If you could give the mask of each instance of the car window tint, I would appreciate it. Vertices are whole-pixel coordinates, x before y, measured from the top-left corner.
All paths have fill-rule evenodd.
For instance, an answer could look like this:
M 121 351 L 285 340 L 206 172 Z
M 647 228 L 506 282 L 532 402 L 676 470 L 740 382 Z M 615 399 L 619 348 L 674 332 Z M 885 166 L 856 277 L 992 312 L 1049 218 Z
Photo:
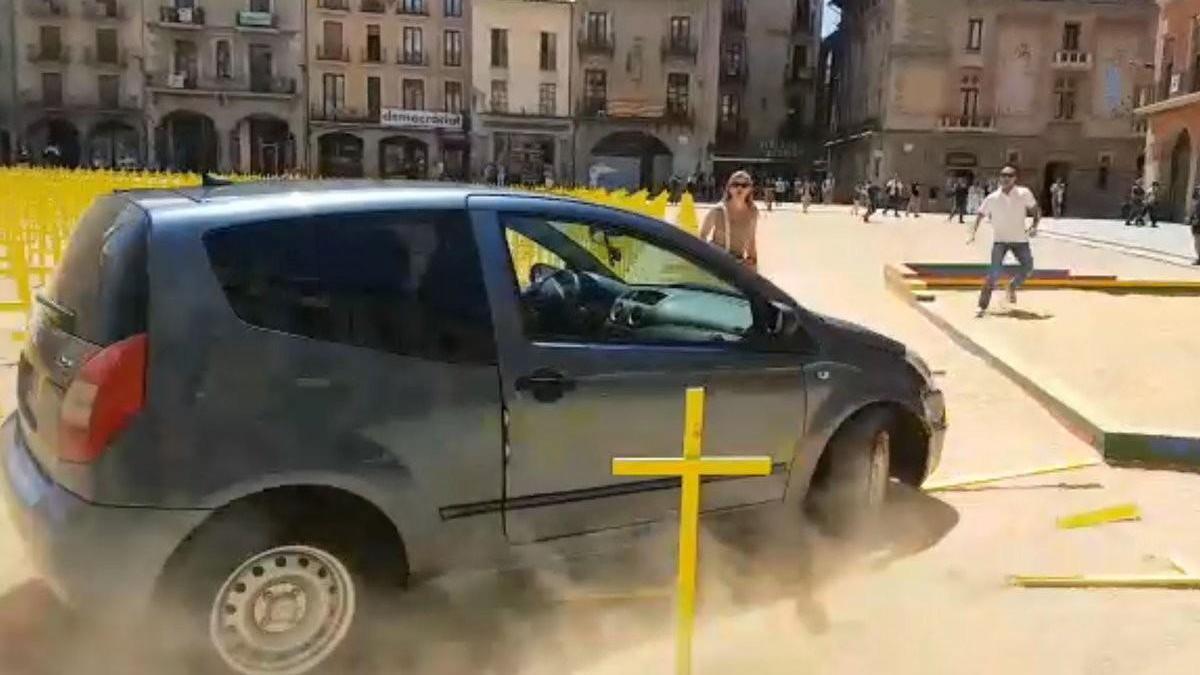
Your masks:
M 490 311 L 474 238 L 464 212 L 434 212 L 334 215 L 242 225 L 210 231 L 204 238 L 212 267 L 235 313 L 249 324 L 311 338 L 441 361 L 494 363 L 496 358 Z

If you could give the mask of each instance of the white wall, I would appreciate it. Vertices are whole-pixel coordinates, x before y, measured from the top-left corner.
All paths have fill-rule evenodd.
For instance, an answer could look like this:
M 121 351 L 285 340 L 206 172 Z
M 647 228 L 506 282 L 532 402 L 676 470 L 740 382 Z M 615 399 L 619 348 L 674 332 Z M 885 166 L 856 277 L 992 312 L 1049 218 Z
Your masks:
M 539 109 L 539 88 L 542 83 L 556 83 L 556 115 L 569 116 L 569 82 L 573 44 L 571 29 L 571 2 L 551 0 L 474 0 L 471 36 L 473 52 L 472 76 L 475 102 L 473 109 L 486 112 L 490 109 L 491 81 L 508 80 L 508 110 L 513 113 L 537 114 Z M 491 29 L 506 29 L 508 33 L 508 68 L 491 67 Z M 543 31 L 556 34 L 556 71 L 540 70 L 540 35 Z

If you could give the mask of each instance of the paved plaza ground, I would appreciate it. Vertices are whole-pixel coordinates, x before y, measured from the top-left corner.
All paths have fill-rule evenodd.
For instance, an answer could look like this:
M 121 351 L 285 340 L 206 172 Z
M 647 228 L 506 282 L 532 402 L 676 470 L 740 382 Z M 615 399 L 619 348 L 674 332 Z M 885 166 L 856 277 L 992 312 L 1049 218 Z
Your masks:
M 832 673 L 1104 675 L 1193 673 L 1200 662 L 1200 594 L 1188 591 L 1020 590 L 1005 584 L 1013 573 L 1149 573 L 1169 570 L 1166 556 L 1199 562 L 1200 475 L 1099 466 L 1067 473 L 1016 480 L 974 491 L 925 494 L 898 490 L 882 534 L 864 547 L 835 544 L 789 523 L 751 522 L 774 533 L 754 556 L 735 552 L 737 520 L 712 521 L 702 547 L 703 605 L 697 635 L 696 673 Z M 390 650 L 377 673 L 669 673 L 672 649 L 671 604 L 666 597 L 646 597 L 646 589 L 669 589 L 674 558 L 674 528 L 664 526 L 613 544 L 611 556 L 542 570 L 533 574 L 453 578 L 414 591 L 406 602 L 412 614 L 380 629 Z M 882 267 L 889 262 L 964 262 L 985 260 L 987 232 L 968 247 L 964 228 L 939 216 L 861 223 L 840 207 L 815 207 L 807 216 L 790 206 L 763 217 L 759 257 L 764 273 L 812 309 L 860 322 L 906 342 L 929 360 L 948 396 L 950 428 L 939 478 L 1022 469 L 1096 457 L 1094 451 L 1009 380 L 963 349 L 884 286 Z M 1200 330 L 1200 298 L 1144 298 L 1064 291 L 1039 291 L 1023 294 L 1020 307 L 1050 316 L 1030 322 L 996 315 L 981 320 L 980 329 L 1087 396 L 1106 390 L 1105 410 L 1132 418 L 1160 414 L 1163 425 L 1189 423 L 1185 408 L 1196 409 L 1198 361 L 1188 353 L 1188 335 Z M 72 671 L 63 664 L 93 668 L 98 639 L 64 622 L 37 585 L 11 529 L 0 521 L 0 671 L 25 675 Z M 1200 271 L 1103 247 L 1043 236 L 1034 245 L 1039 265 L 1132 278 L 1200 278 Z M 1143 507 L 1144 520 L 1065 532 L 1054 527 L 1058 515 L 1130 501 Z M 940 311 L 969 319 L 973 292 L 939 293 Z M 13 367 L 0 370 L 0 405 L 11 410 Z M 15 359 L 15 347 L 0 350 L 0 366 Z M 636 597 L 621 599 L 598 593 L 637 591 Z M 122 653 L 121 643 L 104 642 L 106 654 Z

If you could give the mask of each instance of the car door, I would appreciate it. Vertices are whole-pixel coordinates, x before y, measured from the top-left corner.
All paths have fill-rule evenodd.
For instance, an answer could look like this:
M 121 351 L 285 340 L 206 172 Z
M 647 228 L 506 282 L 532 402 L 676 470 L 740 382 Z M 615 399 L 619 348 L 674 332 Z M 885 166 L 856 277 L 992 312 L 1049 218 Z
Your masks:
M 720 295 L 680 290 L 684 300 L 706 303 L 698 316 L 728 314 L 733 324 L 753 325 L 752 292 L 725 281 L 729 272 L 712 263 L 719 255 L 685 235 L 671 232 L 676 241 L 643 234 L 638 227 L 650 221 L 608 209 L 546 200 L 521 201 L 510 198 L 471 198 L 471 209 L 485 259 L 485 275 L 495 318 L 506 422 L 505 529 L 511 542 L 529 542 L 657 520 L 668 516 L 678 505 L 678 478 L 634 479 L 611 476 L 611 459 L 618 456 L 677 456 L 681 455 L 685 389 L 697 385 L 707 388 L 705 455 L 769 455 L 775 468 L 771 476 L 710 481 L 704 488 L 702 508 L 710 510 L 780 499 L 805 416 L 803 350 L 767 349 L 727 334 L 714 338 L 706 331 L 679 339 L 646 334 L 620 335 L 545 325 L 544 317 L 531 321 L 527 295 L 535 262 L 612 276 L 601 280 L 619 290 L 621 281 L 637 282 L 630 291 L 654 292 L 654 283 L 701 281 L 723 287 Z M 636 307 L 619 307 L 601 295 L 584 324 L 593 326 L 602 314 L 606 331 L 616 315 Z

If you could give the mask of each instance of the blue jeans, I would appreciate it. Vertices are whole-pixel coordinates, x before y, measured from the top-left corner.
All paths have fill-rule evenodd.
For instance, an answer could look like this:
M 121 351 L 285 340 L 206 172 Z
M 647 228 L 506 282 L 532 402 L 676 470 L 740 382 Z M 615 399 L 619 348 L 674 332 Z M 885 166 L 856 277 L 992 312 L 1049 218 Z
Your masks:
M 1002 271 L 1004 258 L 1008 252 L 1012 251 L 1020 266 L 1016 274 L 1012 279 L 1010 287 L 1015 290 L 1023 284 L 1033 271 L 1034 265 L 1029 242 L 993 242 L 990 267 L 979 298 L 979 309 L 987 309 L 990 303 L 991 295 Z

